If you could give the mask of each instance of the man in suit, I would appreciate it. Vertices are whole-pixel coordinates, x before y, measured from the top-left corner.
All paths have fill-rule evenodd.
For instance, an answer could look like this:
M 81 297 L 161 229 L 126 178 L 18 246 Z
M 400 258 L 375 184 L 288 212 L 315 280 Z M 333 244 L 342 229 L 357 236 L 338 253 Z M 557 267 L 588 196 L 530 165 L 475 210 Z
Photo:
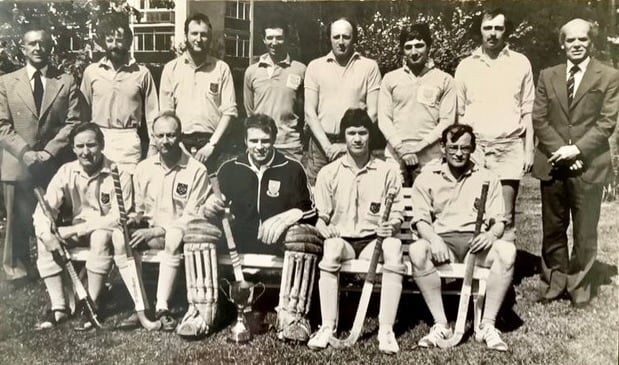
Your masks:
M 592 44 L 590 23 L 581 19 L 573 19 L 561 28 L 559 40 L 567 58 L 567 62 L 542 71 L 539 78 L 533 112 L 533 123 L 538 142 L 532 174 L 541 180 L 542 215 L 543 225 L 542 260 L 542 277 L 548 286 L 539 300 L 549 302 L 560 298 L 567 292 L 574 307 L 583 307 L 591 300 L 591 284 L 588 275 L 596 258 L 597 244 L 597 230 L 603 186 L 608 180 L 612 172 L 608 140 L 616 127 L 619 104 L 619 71 L 604 65 L 590 56 Z M 574 242 L 571 257 L 568 252 L 568 243 L 566 231 L 572 216 Z
M 33 233 L 32 216 L 36 203 L 32 188 L 35 184 L 45 187 L 57 166 L 67 160 L 69 136 L 73 125 L 80 120 L 78 89 L 73 77 L 63 73 L 49 64 L 49 58 L 53 44 L 49 33 L 43 27 L 33 24 L 24 32 L 21 49 L 26 59 L 26 66 L 14 72 L 0 76 L 0 146 L 3 150 L 0 159 L 0 164 L 7 217 L 3 265 L 8 279 L 18 279 L 27 276 L 29 264 L 29 240 Z

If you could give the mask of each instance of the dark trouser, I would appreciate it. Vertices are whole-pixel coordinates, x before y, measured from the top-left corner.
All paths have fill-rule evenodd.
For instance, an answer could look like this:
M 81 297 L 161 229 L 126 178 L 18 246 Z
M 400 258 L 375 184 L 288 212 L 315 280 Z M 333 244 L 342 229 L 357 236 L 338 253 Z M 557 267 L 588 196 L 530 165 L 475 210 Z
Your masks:
M 31 267 L 30 256 L 30 238 L 34 236 L 32 217 L 37 202 L 33 192 L 33 188 L 30 182 L 24 181 L 19 181 L 15 182 L 3 182 L 4 199 L 7 219 L 6 224 L 4 249 L 3 258 L 3 266 L 9 280 L 18 279 L 27 276 L 29 267 Z
M 308 148 L 306 161 L 305 165 L 308 177 L 308 181 L 311 186 L 315 185 L 316 178 L 318 173 L 322 167 L 329 163 L 329 161 L 325 153 L 322 148 L 313 136 L 310 140 Z M 327 137 L 331 143 L 344 143 L 344 140 L 340 138 L 339 134 L 327 134 Z
M 566 289 L 574 303 L 589 302 L 591 295 L 590 281 L 587 276 L 596 258 L 597 248 L 597 226 L 599 219 L 603 186 L 584 182 L 581 177 L 565 177 L 541 182 L 542 215 L 543 225 L 542 260 L 542 278 L 550 285 L 545 296 L 551 299 L 560 295 Z M 570 214 L 572 218 L 574 243 L 571 258 L 568 252 L 568 244 L 567 231 L 570 221 Z
M 181 141 L 184 145 L 189 153 L 193 155 L 201 148 L 209 142 L 212 135 L 211 133 L 199 132 L 188 134 L 182 134 Z M 220 146 L 219 145 L 215 147 L 213 153 L 209 157 L 205 165 L 209 175 L 216 173 L 221 164 L 227 159 Z

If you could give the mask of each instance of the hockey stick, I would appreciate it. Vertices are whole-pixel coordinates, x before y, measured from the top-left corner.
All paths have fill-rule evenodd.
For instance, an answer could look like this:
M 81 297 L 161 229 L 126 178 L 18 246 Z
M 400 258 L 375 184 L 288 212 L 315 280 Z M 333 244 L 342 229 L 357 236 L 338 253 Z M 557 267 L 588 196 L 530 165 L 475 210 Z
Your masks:
M 130 244 L 130 238 L 127 224 L 128 216 L 124 204 L 123 193 L 120 181 L 119 172 L 116 164 L 112 164 L 111 169 L 115 193 L 120 216 L 120 220 L 124 241 L 127 258 L 127 266 L 118 269 L 122 278 L 134 301 L 136 313 L 140 323 L 144 328 L 150 331 L 160 329 L 163 324 L 159 321 L 152 321 L 147 318 L 145 312 L 148 308 L 148 304 L 146 300 L 146 294 L 143 282 L 141 271 L 137 264 L 139 253 L 133 250 Z
M 363 286 L 358 308 L 354 320 L 352 328 L 348 337 L 344 339 L 338 339 L 332 336 L 329 341 L 330 345 L 336 348 L 345 347 L 349 347 L 355 344 L 361 334 L 376 277 L 376 270 L 379 258 L 382 252 L 382 243 L 385 237 L 378 237 L 376 241 L 373 253 L 370 262 L 369 268 Z M 395 195 L 395 191 L 389 191 L 386 198 L 385 205 L 385 209 L 381 218 L 381 222 L 388 221 L 392 205 Z
M 55 261 L 59 263 L 68 273 L 76 295 L 79 301 L 82 305 L 91 322 L 95 327 L 100 328 L 104 327 L 99 321 L 95 310 L 93 301 L 84 287 L 72 263 L 70 254 L 67 249 L 67 242 L 60 234 L 54 218 L 51 212 L 51 208 L 45 199 L 43 189 L 38 186 L 34 186 L 34 192 L 38 202 L 44 214 L 50 222 L 51 232 L 60 243 L 60 249 L 52 252 Z
M 229 254 L 233 269 L 235 281 L 245 281 L 240 258 L 238 252 L 232 232 L 229 219 L 229 212 L 226 208 L 226 212 L 222 218 L 222 225 L 227 244 L 229 250 Z M 220 199 L 224 199 L 223 198 L 217 176 L 212 176 L 210 180 L 214 193 L 218 195 Z
M 476 258 L 476 253 L 468 251 L 465 260 L 465 270 L 458 309 L 458 313 L 454 330 L 453 336 L 449 338 L 438 338 L 437 345 L 441 348 L 448 348 L 456 346 L 462 340 L 464 333 L 468 310 Z M 487 197 L 488 193 L 489 184 L 486 180 L 482 186 L 481 195 L 479 201 L 479 205 L 477 208 L 477 214 L 475 226 L 474 237 L 480 234 L 483 222 Z

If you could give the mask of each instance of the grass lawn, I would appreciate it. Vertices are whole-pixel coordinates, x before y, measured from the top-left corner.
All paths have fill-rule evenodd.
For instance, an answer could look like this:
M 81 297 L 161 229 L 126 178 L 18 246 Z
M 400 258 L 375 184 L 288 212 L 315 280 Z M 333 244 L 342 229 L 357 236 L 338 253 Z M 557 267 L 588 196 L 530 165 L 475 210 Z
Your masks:
M 321 352 L 313 352 L 304 345 L 281 343 L 272 331 L 257 336 L 249 345 L 238 346 L 226 342 L 226 329 L 221 329 L 203 340 L 188 342 L 171 333 L 151 333 L 141 329 L 130 332 L 112 331 L 73 332 L 77 319 L 49 331 L 34 331 L 34 325 L 44 312 L 48 299 L 41 281 L 13 289 L 5 280 L 0 281 L 0 364 L 217 364 L 407 364 L 600 364 L 618 364 L 618 335 L 619 321 L 617 279 L 619 202 L 603 203 L 599 234 L 598 262 L 594 274 L 599 285 L 597 295 L 587 309 L 573 309 L 566 300 L 547 305 L 537 304 L 535 300 L 541 287 L 539 276 L 539 258 L 541 234 L 541 214 L 538 183 L 528 177 L 521 190 L 518 206 L 519 253 L 513 299 L 502 312 L 498 325 L 504 332 L 504 339 L 511 347 L 507 353 L 490 352 L 467 335 L 461 345 L 449 350 L 417 348 L 416 341 L 429 330 L 429 314 L 420 295 L 407 295 L 402 298 L 396 331 L 402 352 L 395 356 L 381 355 L 377 349 L 377 294 L 373 298 L 365 328 L 365 334 L 354 348 L 339 350 L 330 348 Z M 106 324 L 116 323 L 130 312 L 128 295 L 116 273 L 112 278 L 112 288 L 104 307 L 107 313 Z M 342 316 L 340 326 L 346 329 L 350 328 L 358 294 L 342 295 Z M 457 305 L 456 297 L 446 300 L 453 320 Z M 231 313 L 229 305 L 220 305 L 221 312 Z M 231 322 L 229 315 L 221 321 L 220 328 Z M 273 291 L 264 303 L 277 301 Z M 315 300 L 312 312 L 317 313 L 319 308 Z M 275 317 L 271 311 L 266 319 L 273 321 Z

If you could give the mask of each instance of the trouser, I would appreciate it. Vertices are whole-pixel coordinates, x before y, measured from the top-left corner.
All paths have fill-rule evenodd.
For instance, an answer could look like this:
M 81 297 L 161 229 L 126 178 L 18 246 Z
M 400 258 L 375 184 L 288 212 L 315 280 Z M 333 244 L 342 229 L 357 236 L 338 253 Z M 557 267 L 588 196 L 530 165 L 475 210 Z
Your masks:
M 186 149 L 191 155 L 195 155 L 195 153 L 209 142 L 212 136 L 212 133 L 200 132 L 195 132 L 190 134 L 182 134 L 181 140 Z M 221 146 L 217 145 L 205 164 L 209 175 L 216 173 L 219 167 L 230 157 L 223 153 Z
M 329 161 L 325 153 L 315 138 L 311 138 L 309 143 L 306 162 L 306 169 L 308 177 L 308 181 L 311 186 L 315 185 L 316 178 L 318 173 L 322 167 L 329 163 Z M 339 134 L 327 134 L 327 137 L 331 143 L 344 143 L 344 140 L 341 139 Z
M 559 293 L 566 289 L 574 302 L 585 302 L 590 300 L 591 292 L 590 281 L 587 276 L 596 258 L 597 250 L 597 226 L 599 219 L 603 186 L 584 182 L 581 176 L 573 177 L 554 178 L 549 181 L 541 181 L 541 188 L 543 234 L 542 249 L 542 278 L 551 286 L 549 290 Z M 570 223 L 570 215 L 573 223 L 573 250 L 570 258 L 568 250 L 568 243 L 567 230 Z
M 417 154 L 417 156 L 419 163 L 414 166 L 407 166 L 397 155 L 391 146 L 387 145 L 385 149 L 385 160 L 388 162 L 392 162 L 397 164 L 400 170 L 404 187 L 412 187 L 415 180 L 420 173 L 422 169 L 426 164 L 434 159 L 443 157 L 442 156 L 439 143 L 436 143 L 425 148 Z M 419 141 L 404 141 L 405 143 L 409 143 L 413 145 L 419 143 Z
M 133 174 L 138 163 L 141 159 L 141 144 L 137 128 L 131 128 L 123 129 L 117 128 L 101 128 L 106 143 L 103 151 L 104 155 L 109 159 L 117 163 L 119 169 L 124 171 L 132 175 Z
M 14 182 L 2 182 L 3 187 L 6 215 L 5 242 L 3 256 L 3 266 L 9 280 L 18 279 L 27 276 L 28 272 L 27 268 L 31 266 L 30 259 L 30 238 L 34 236 L 34 232 L 32 218 L 37 202 L 33 192 L 33 187 L 31 183 L 27 181 L 16 181 Z

